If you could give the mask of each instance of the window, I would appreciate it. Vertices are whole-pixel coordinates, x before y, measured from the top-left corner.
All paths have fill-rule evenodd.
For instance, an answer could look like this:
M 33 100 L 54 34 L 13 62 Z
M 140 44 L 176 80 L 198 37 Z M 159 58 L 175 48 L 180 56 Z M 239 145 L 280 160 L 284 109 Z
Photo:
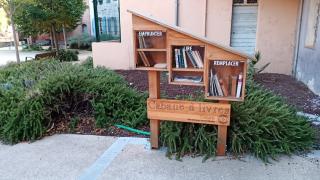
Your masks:
M 82 24 L 82 33 L 88 33 L 88 28 L 86 24 Z
M 240 5 L 249 5 L 258 4 L 258 0 L 233 0 L 233 4 Z
M 320 4 L 318 0 L 311 0 L 309 6 L 308 16 L 307 23 L 307 29 L 305 43 L 305 47 L 310 48 L 314 48 L 316 43 L 317 36 L 317 32 L 319 27 L 320 11 Z
M 97 5 L 98 17 L 98 24 L 99 28 L 98 30 L 100 37 L 100 41 L 120 41 L 120 34 L 121 36 L 120 29 L 120 25 L 119 4 L 119 0 L 106 0 L 106 3 L 100 4 Z

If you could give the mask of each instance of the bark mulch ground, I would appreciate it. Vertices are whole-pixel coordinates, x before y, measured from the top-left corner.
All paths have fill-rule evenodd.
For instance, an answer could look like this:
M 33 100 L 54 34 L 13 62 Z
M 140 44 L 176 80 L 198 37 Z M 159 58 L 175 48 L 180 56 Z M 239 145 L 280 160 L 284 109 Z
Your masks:
M 311 114 L 320 115 L 320 97 L 316 95 L 311 91 L 302 83 L 296 80 L 292 77 L 287 75 L 279 74 L 266 73 L 262 73 L 257 75 L 255 79 L 257 83 L 270 90 L 276 94 L 284 98 L 285 101 L 289 104 L 296 107 L 300 111 Z M 178 95 L 188 95 L 192 94 L 203 93 L 204 89 L 201 87 L 185 86 L 169 85 L 167 78 L 166 73 L 161 73 L 161 93 L 173 98 Z M 147 72 L 143 71 L 133 70 L 118 70 L 116 72 L 123 76 L 128 82 L 131 86 L 142 92 L 148 91 L 148 81 Z
M 287 75 L 266 73 L 262 73 L 255 77 L 256 82 L 280 96 L 289 104 L 295 107 L 300 111 L 311 114 L 320 115 L 320 97 L 311 92 L 304 84 Z M 77 114 L 78 119 L 76 127 L 72 127 L 72 119 L 73 115 L 67 118 L 62 118 L 61 120 L 57 120 L 55 124 L 48 130 L 46 135 L 50 135 L 58 133 L 65 133 L 88 134 L 97 135 L 127 137 L 133 136 L 144 137 L 113 126 L 107 129 L 96 128 L 94 118 L 87 115 L 91 113 Z M 172 85 L 168 84 L 168 77 L 166 72 L 161 72 L 161 95 L 168 98 L 174 98 L 179 95 L 186 96 L 203 94 L 204 90 L 204 87 L 184 86 Z M 123 76 L 129 85 L 141 92 L 148 92 L 148 77 L 146 71 L 130 70 L 118 70 L 117 73 Z M 313 125 L 314 129 L 316 129 L 316 149 L 320 148 L 320 126 Z M 149 127 L 145 126 L 137 128 L 141 130 L 149 131 Z
M 316 95 L 311 91 L 309 90 L 307 86 L 300 82 L 296 80 L 292 77 L 287 75 L 267 73 L 263 73 L 256 76 L 255 80 L 264 87 L 272 91 L 276 94 L 284 98 L 287 103 L 291 105 L 296 107 L 300 111 L 316 115 L 320 115 L 320 97 Z

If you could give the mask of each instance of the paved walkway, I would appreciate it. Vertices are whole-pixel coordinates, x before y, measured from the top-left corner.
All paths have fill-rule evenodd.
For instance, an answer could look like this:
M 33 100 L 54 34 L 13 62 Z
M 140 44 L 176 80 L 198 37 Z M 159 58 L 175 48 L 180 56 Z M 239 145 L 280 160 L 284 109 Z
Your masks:
M 4 145 L 0 145 L 0 179 L 39 179 L 43 180 L 50 179 L 77 179 L 84 180 L 99 179 L 104 180 L 108 179 L 117 180 L 195 180 L 200 179 L 204 180 L 208 179 L 219 180 L 286 180 L 320 180 L 320 153 L 318 152 L 309 157 L 302 157 L 296 156 L 290 157 L 284 157 L 278 162 L 268 165 L 266 165 L 259 160 L 249 156 L 240 161 L 226 158 L 219 158 L 202 163 L 202 158 L 193 158 L 187 157 L 181 162 L 174 160 L 169 160 L 165 155 L 163 150 L 158 151 L 150 150 L 148 139 L 138 138 L 121 138 L 94 136 L 75 135 L 56 135 L 31 143 L 22 143 L 12 146 Z
M 0 66 L 4 65 L 10 62 L 16 62 L 16 56 L 14 48 L 0 48 Z M 19 53 L 21 62 L 24 62 L 26 57 L 29 57 L 34 58 L 36 54 L 42 53 L 43 52 L 35 51 L 20 51 Z M 92 56 L 92 52 L 90 51 L 78 50 L 79 52 L 79 62 L 77 63 L 80 63 L 87 59 L 90 56 Z

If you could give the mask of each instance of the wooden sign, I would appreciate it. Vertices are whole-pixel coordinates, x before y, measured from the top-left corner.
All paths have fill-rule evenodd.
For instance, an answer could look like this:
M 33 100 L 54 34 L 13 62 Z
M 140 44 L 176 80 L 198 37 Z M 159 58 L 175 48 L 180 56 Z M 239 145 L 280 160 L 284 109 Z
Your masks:
M 230 126 L 230 121 L 231 105 L 229 104 L 208 103 L 204 102 L 186 101 L 173 100 L 156 99 L 148 99 L 147 103 L 148 117 L 150 119 L 159 119 L 169 121 L 173 121 L 195 123 L 208 124 Z

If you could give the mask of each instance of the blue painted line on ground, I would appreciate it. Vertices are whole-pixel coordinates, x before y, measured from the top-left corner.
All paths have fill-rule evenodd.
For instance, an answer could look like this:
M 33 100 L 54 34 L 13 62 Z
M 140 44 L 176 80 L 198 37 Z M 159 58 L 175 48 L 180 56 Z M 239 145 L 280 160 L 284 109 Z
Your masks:
M 120 154 L 127 144 L 144 145 L 145 150 L 146 149 L 151 149 L 150 142 L 145 138 L 132 138 L 122 137 L 124 138 L 120 138 L 115 142 L 103 153 L 101 157 L 100 157 L 87 169 L 85 171 L 82 175 L 80 175 L 78 179 L 81 180 L 94 180 L 98 178 L 117 156 L 118 155 Z

